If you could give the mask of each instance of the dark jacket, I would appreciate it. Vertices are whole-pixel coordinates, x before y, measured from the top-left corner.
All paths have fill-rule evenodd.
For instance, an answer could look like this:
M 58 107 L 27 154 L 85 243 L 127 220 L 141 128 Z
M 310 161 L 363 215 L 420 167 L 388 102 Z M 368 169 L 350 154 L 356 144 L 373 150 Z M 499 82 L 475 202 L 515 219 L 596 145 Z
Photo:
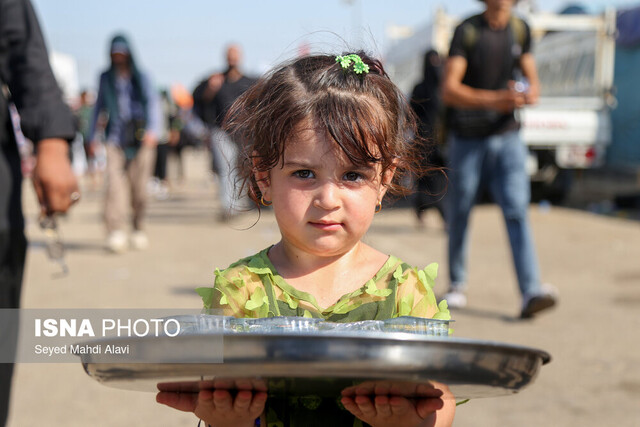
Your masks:
M 224 83 L 214 97 L 208 102 L 204 99 L 204 95 L 209 79 L 205 79 L 198 84 L 193 93 L 194 101 L 194 113 L 206 124 L 211 127 L 221 127 L 225 116 L 230 107 L 236 99 L 242 95 L 256 80 L 243 75 L 239 80 L 233 82 L 229 81 L 225 75 Z
M 149 76 L 141 71 L 136 62 L 128 40 L 122 35 L 116 35 L 111 41 L 109 48 L 109 55 L 115 43 L 127 47 L 129 62 L 131 91 L 125 96 L 131 96 L 126 103 L 129 109 L 125 111 L 120 110 L 119 94 L 117 88 L 117 70 L 113 63 L 100 76 L 98 94 L 95 104 L 89 132 L 91 140 L 96 138 L 98 118 L 101 113 L 106 113 L 108 118 L 105 131 L 107 141 L 121 145 L 125 145 L 132 141 L 122 141 L 129 138 L 127 123 L 136 122 L 136 127 L 154 132 L 159 138 L 162 132 L 161 125 L 161 109 L 158 96 L 151 83 Z
M 45 138 L 59 137 L 65 139 L 72 139 L 75 132 L 71 112 L 62 99 L 61 92 L 50 67 L 47 50 L 33 9 L 28 0 L 0 0 L 0 79 L 9 86 L 12 100 L 20 113 L 22 132 L 30 139 L 35 142 Z
M 435 50 L 430 50 L 425 55 L 423 69 L 423 78 L 413 89 L 410 101 L 411 106 L 418 120 L 418 126 L 421 137 L 431 139 L 435 137 L 435 130 L 441 106 L 440 86 L 441 80 L 441 71 L 440 60 L 438 54 Z
M 10 98 L 20 112 L 22 133 L 35 143 L 45 138 L 59 138 L 70 140 L 74 137 L 75 130 L 71 113 L 64 101 L 51 69 L 43 37 L 33 9 L 28 0 L 0 0 L 0 77 L 10 92 Z M 21 181 L 20 160 L 7 109 L 7 94 L 4 90 L 0 100 L 0 231 L 8 228 L 21 229 L 23 225 L 20 201 L 20 189 Z

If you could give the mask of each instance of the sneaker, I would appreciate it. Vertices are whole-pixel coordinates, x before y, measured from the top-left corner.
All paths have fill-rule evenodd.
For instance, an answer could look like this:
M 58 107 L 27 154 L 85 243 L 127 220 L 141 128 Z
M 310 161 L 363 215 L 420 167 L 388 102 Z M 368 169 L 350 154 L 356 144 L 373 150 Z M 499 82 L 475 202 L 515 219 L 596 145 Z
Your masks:
M 148 248 L 149 244 L 148 238 L 145 232 L 140 230 L 138 230 L 133 232 L 130 239 L 130 243 L 132 248 L 136 250 L 143 250 Z
M 159 201 L 163 201 L 169 199 L 170 194 L 169 193 L 169 189 L 167 184 L 161 181 L 158 185 L 157 190 L 155 193 L 155 199 Z
M 451 289 L 444 295 L 443 299 L 446 300 L 449 308 L 464 308 L 467 304 L 467 300 L 466 296 L 461 290 Z
M 154 195 L 157 193 L 160 186 L 160 181 L 158 178 L 154 177 L 147 181 L 147 194 L 150 195 Z
M 540 293 L 538 294 L 526 296 L 524 297 L 520 317 L 524 319 L 532 318 L 535 314 L 548 309 L 556 305 L 557 301 L 557 291 L 550 285 L 544 284 Z
M 116 253 L 121 253 L 125 252 L 128 247 L 127 236 L 125 232 L 121 230 L 116 230 L 108 234 L 107 240 L 107 247 L 111 252 Z

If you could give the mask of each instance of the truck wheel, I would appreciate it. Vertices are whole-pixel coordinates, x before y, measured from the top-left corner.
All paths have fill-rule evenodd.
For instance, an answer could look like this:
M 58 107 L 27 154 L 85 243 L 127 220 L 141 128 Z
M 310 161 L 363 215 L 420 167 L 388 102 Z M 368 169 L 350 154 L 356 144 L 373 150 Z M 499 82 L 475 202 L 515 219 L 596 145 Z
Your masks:
M 548 182 L 542 181 L 531 181 L 531 201 L 537 203 L 543 200 L 547 200 L 555 205 L 561 205 L 568 199 L 573 181 L 573 171 L 560 169 L 552 181 Z

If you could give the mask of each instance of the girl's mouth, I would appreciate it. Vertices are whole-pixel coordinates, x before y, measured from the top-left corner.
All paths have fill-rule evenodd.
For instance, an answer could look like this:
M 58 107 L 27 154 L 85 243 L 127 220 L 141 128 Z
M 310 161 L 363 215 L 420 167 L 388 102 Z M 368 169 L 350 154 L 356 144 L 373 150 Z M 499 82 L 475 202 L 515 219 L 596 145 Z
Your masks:
M 342 227 L 342 223 L 334 222 L 309 222 L 309 224 L 315 228 L 322 230 L 329 231 L 334 231 L 339 229 Z

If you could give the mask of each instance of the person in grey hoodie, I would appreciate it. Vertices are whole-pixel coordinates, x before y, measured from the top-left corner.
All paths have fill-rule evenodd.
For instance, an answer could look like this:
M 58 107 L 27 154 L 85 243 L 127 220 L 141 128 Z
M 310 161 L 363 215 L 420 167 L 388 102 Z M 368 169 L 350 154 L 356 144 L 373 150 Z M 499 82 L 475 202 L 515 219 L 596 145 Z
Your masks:
M 91 126 L 92 147 L 97 144 L 97 139 L 99 118 L 104 117 L 104 139 L 107 156 L 107 165 L 106 176 L 107 186 L 104 217 L 108 235 L 107 240 L 108 249 L 116 253 L 124 252 L 130 244 L 134 249 L 145 249 L 148 245 L 147 236 L 143 229 L 143 223 L 146 205 L 146 190 L 153 168 L 158 137 L 161 131 L 161 109 L 158 97 L 147 75 L 138 68 L 129 43 L 123 35 L 116 35 L 111 41 L 109 50 L 111 65 L 100 77 L 99 88 Z M 127 210 L 129 204 L 133 207 L 132 232 L 129 243 L 125 228 L 126 224 Z M 130 204 L 127 195 L 130 191 L 131 197 Z

